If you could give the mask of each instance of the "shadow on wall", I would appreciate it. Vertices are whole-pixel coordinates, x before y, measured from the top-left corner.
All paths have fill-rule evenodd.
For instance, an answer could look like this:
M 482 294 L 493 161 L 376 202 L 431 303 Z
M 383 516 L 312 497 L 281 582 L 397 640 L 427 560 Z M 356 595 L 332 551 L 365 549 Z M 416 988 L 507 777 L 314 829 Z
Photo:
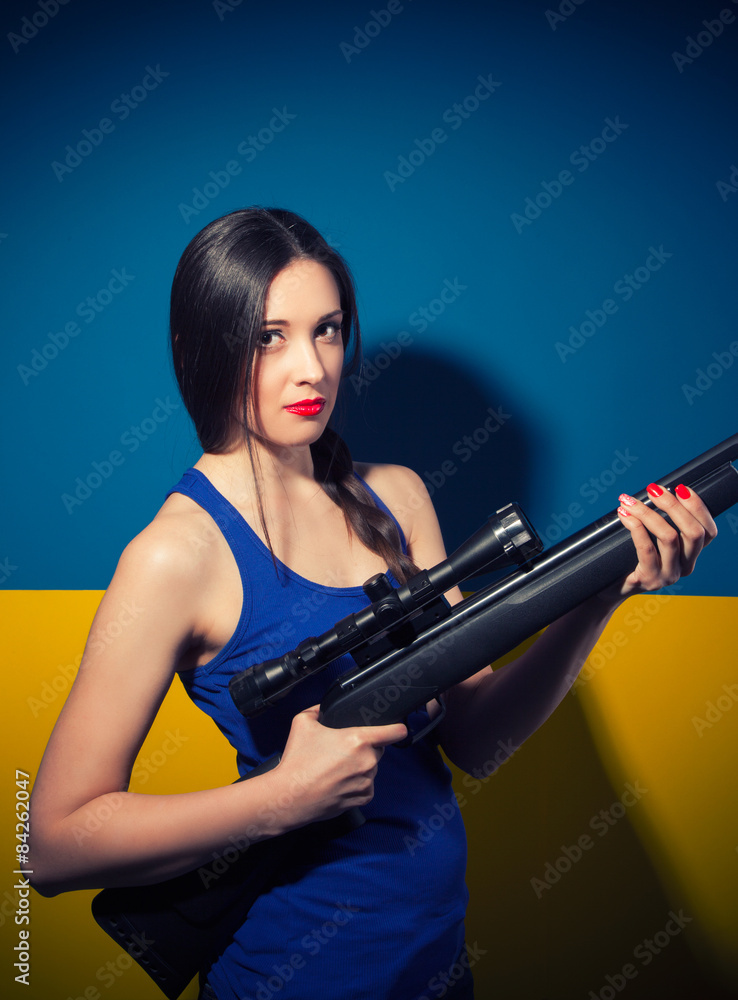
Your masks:
M 356 460 L 407 465 L 422 477 L 433 499 L 449 553 L 478 529 L 491 513 L 513 500 L 525 507 L 529 499 L 529 483 L 532 449 L 522 410 L 504 388 L 492 389 L 458 366 L 451 358 L 437 356 L 415 349 L 402 349 L 388 338 L 377 350 L 367 350 L 362 369 L 347 378 L 335 425 L 345 438 Z

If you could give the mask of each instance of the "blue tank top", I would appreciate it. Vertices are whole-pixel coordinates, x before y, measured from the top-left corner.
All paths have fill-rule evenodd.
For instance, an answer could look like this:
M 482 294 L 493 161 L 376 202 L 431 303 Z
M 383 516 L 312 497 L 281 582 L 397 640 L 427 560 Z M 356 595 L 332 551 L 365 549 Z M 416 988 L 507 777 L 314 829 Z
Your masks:
M 453 965 L 464 943 L 466 839 L 449 772 L 431 734 L 410 747 L 388 747 L 380 760 L 373 801 L 362 809 L 367 823 L 343 836 L 316 844 L 256 900 L 245 922 L 207 976 L 219 1000 L 347 1000 L 407 1000 L 428 995 L 429 983 Z M 319 702 L 333 679 L 355 664 L 349 656 L 339 658 L 318 674 L 301 682 L 284 698 L 255 719 L 245 720 L 234 706 L 227 687 L 231 677 L 250 666 L 283 654 L 309 635 L 317 635 L 368 603 L 361 587 L 333 588 L 308 581 L 277 560 L 239 513 L 198 469 L 189 469 L 171 491 L 187 495 L 209 513 L 228 542 L 239 569 L 243 586 L 243 604 L 236 630 L 221 652 L 205 665 L 179 674 L 192 701 L 210 715 L 237 752 L 241 773 L 284 749 L 293 715 Z M 367 485 L 378 506 L 390 512 Z

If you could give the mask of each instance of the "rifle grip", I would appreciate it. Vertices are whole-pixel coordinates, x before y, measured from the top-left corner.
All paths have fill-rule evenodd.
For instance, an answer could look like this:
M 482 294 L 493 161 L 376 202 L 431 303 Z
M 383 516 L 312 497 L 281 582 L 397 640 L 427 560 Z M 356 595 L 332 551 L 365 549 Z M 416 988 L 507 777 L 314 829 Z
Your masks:
M 361 826 L 366 822 L 366 818 L 358 807 L 352 807 L 341 814 L 330 819 L 313 823 L 306 829 L 315 830 L 316 834 L 332 839 L 344 835 Z
M 302 829 L 314 831 L 316 836 L 321 836 L 331 839 L 341 836 L 360 827 L 366 822 L 366 818 L 358 807 L 352 807 L 341 814 L 326 820 L 314 822 Z M 267 772 L 276 767 L 281 762 L 281 754 L 277 753 L 252 769 L 236 781 L 240 782 Z

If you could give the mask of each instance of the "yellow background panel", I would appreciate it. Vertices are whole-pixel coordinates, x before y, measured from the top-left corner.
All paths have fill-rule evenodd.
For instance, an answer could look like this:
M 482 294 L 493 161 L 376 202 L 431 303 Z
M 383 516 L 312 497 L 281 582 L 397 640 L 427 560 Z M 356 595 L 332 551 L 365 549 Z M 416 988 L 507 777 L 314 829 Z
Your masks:
M 722 1000 L 738 995 L 736 964 L 738 877 L 737 777 L 738 663 L 733 639 L 737 599 L 657 596 L 630 599 L 616 614 L 573 691 L 549 721 L 494 776 L 480 781 L 456 773 L 455 782 L 470 842 L 468 931 L 479 1000 L 570 1000 L 574 997 L 605 996 L 622 983 L 627 1000 L 658 997 Z M 50 900 L 31 894 L 31 986 L 14 983 L 13 946 L 18 943 L 15 847 L 15 768 L 35 776 L 47 740 L 73 678 L 101 592 L 7 592 L 0 595 L 5 631 L 3 742 L 0 915 L 3 995 L 31 1000 L 146 1000 L 163 996 L 143 972 L 95 924 L 88 909 L 93 892 L 70 893 Z M 236 776 L 234 754 L 209 719 L 193 707 L 176 681 L 139 755 L 131 787 L 140 792 L 161 793 L 191 790 L 229 782 Z M 193 984 L 183 996 L 189 1000 L 197 995 Z M 640 790 L 633 802 L 627 787 Z
M 609 661 L 604 651 L 582 678 L 581 699 L 602 758 L 615 786 L 636 772 L 649 790 L 633 820 L 664 883 L 700 917 L 701 944 L 738 979 L 738 649 L 736 645 L 735 599 L 666 597 L 640 598 L 634 607 L 625 609 L 618 629 L 610 629 L 606 638 L 617 651 Z M 631 642 L 637 645 L 637 655 L 627 649 Z M 674 636 L 676 640 L 664 645 L 664 636 Z

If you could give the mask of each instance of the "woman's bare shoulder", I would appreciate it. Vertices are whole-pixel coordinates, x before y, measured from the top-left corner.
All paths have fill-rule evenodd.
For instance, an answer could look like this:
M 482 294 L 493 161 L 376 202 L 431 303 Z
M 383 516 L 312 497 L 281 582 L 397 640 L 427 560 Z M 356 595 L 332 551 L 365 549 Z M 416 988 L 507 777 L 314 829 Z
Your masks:
M 90 634 L 89 650 L 103 649 L 100 638 L 109 632 L 111 623 L 123 619 L 126 608 L 136 607 L 136 628 L 126 630 L 125 640 L 116 641 L 114 648 L 102 650 L 107 657 L 133 656 L 127 646 L 139 644 L 147 650 L 160 649 L 159 656 L 135 649 L 142 661 L 155 662 L 168 677 L 177 666 L 183 651 L 199 641 L 208 618 L 204 611 L 208 597 L 222 572 L 222 535 L 210 517 L 192 501 L 179 495 L 171 495 L 149 524 L 129 542 L 121 555 L 112 578 L 99 606 Z
M 407 543 L 409 555 L 418 566 L 429 567 L 437 564 L 446 558 L 442 534 L 430 495 L 421 477 L 412 470 L 402 466 L 390 465 L 369 465 L 356 463 L 355 470 L 377 494 L 391 511 L 402 527 Z M 455 600 L 461 598 L 455 592 L 451 595 Z
M 420 476 L 411 469 L 404 466 L 389 464 L 361 463 L 356 462 L 354 466 L 355 471 L 380 498 L 399 522 L 408 541 L 412 537 L 420 516 L 427 510 L 434 517 L 432 503 L 425 485 Z
M 191 579 L 207 570 L 219 550 L 220 531 L 209 515 L 193 501 L 181 494 L 171 494 L 150 523 L 129 542 L 121 556 L 117 571 L 143 573 L 148 577 L 155 576 L 160 583 L 168 578 L 179 580 Z
M 387 503 L 386 494 L 396 499 L 403 497 L 407 500 L 410 491 L 422 496 L 427 496 L 427 490 L 420 476 L 410 468 L 401 465 L 373 463 L 354 462 L 354 471 Z

